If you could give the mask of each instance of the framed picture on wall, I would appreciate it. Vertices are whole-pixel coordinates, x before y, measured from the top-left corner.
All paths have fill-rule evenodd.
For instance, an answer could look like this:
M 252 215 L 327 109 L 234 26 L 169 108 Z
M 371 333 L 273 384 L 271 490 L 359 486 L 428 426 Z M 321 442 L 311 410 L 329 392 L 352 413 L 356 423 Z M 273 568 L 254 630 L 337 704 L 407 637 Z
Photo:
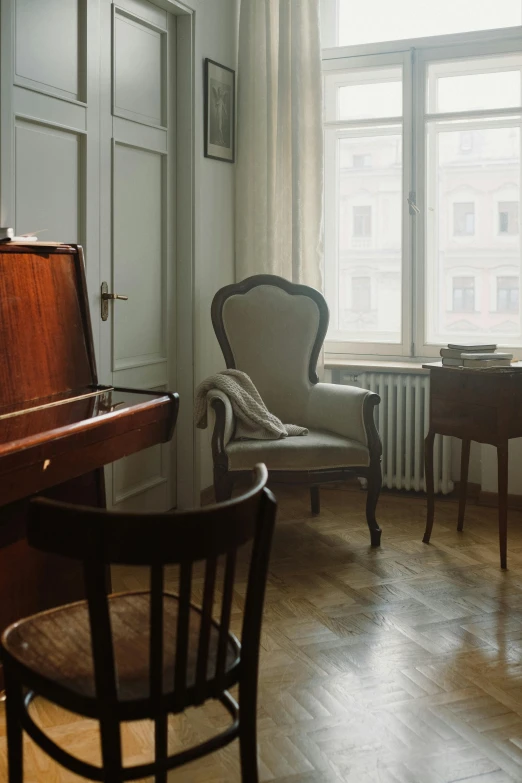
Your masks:
M 206 58 L 205 63 L 205 119 L 204 152 L 206 157 L 233 163 L 235 159 L 235 141 L 234 137 L 235 121 L 235 72 L 231 69 Z

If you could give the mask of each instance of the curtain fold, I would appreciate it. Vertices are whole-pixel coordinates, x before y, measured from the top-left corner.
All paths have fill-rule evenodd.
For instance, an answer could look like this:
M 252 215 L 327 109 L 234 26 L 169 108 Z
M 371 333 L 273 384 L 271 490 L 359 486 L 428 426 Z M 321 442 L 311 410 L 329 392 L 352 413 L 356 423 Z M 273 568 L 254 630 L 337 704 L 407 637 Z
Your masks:
M 236 171 L 236 279 L 240 280 L 253 274 L 266 273 L 278 274 L 290 280 L 322 289 L 323 235 L 323 164 L 322 87 L 319 0 L 241 0 L 239 29 L 237 162 Z

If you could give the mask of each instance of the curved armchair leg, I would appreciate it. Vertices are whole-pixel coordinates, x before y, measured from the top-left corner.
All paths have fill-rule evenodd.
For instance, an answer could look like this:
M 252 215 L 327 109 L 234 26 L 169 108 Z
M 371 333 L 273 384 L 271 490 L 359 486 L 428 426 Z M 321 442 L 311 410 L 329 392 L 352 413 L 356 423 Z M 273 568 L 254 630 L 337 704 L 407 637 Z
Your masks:
M 223 502 L 231 499 L 234 485 L 234 480 L 228 471 L 218 467 L 214 467 L 214 490 L 216 502 Z
M 367 523 L 370 531 L 371 543 L 371 547 L 379 547 L 381 539 L 381 530 L 376 519 L 376 508 L 382 485 L 382 474 L 380 460 L 370 467 L 368 478 L 368 489 L 366 507 L 366 513 Z

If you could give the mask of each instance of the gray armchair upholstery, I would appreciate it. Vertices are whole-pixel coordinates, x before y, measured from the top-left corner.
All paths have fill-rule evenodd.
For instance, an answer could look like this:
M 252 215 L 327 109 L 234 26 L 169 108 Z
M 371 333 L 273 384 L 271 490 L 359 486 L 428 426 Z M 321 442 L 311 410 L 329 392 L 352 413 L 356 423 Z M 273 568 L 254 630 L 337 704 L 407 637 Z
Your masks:
M 293 284 L 277 276 L 259 275 L 221 289 L 214 298 L 212 306 L 213 325 L 228 368 L 243 370 L 251 377 L 269 410 L 284 422 L 307 426 L 309 435 L 270 441 L 234 439 L 234 416 L 228 399 L 219 391 L 210 392 L 209 397 L 217 417 L 213 436 L 214 482 L 217 501 L 231 497 L 234 481 L 241 475 L 249 475 L 254 464 L 265 462 L 272 481 L 304 483 L 311 487 L 312 511 L 319 512 L 319 485 L 331 481 L 338 481 L 355 474 L 368 480 L 367 516 L 372 545 L 379 546 L 381 532 L 375 517 L 376 506 L 381 486 L 381 442 L 374 423 L 374 407 L 381 401 L 377 394 L 354 387 L 319 383 L 316 373 L 317 360 L 326 334 L 329 314 L 326 303 L 320 292 L 306 286 Z

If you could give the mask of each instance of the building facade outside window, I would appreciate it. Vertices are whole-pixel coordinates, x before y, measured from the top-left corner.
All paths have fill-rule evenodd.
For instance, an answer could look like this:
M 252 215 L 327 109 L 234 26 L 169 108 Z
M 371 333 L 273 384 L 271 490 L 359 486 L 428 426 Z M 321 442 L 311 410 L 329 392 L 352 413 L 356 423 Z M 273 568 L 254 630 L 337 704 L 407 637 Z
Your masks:
M 475 281 L 473 277 L 453 277 L 453 295 L 452 308 L 455 313 L 467 313 L 475 311 Z
M 459 203 L 458 202 L 453 204 L 453 231 L 455 236 L 471 236 L 475 234 L 475 209 L 474 204 L 469 202 Z
M 323 51 L 325 162 L 325 291 L 331 315 L 325 350 L 331 354 L 382 357 L 438 357 L 440 348 L 449 342 L 484 341 L 507 347 L 522 345 L 522 314 L 519 309 L 518 281 L 522 272 L 519 218 L 522 152 L 522 4 L 517 0 L 499 0 L 495 8 L 467 0 L 469 29 L 453 30 L 452 2 L 442 0 L 437 6 L 437 25 L 445 20 L 452 35 L 406 40 L 407 34 L 391 39 L 387 33 L 402 24 L 413 29 L 415 20 L 400 10 L 406 1 L 368 0 L 379 5 L 382 18 L 392 18 L 385 37 L 372 43 L 350 15 L 348 0 L 321 0 L 330 9 L 326 24 L 327 49 Z M 353 282 L 356 278 L 377 280 L 368 317 L 359 317 Z M 506 30 L 492 29 L 483 34 L 468 31 L 487 29 L 486 15 L 497 29 L 506 22 Z
M 353 206 L 353 237 L 371 237 L 372 233 L 372 211 L 371 206 Z
M 519 233 L 519 218 L 518 216 L 519 206 L 518 202 L 514 201 L 512 202 L 499 202 L 498 209 L 498 230 L 499 234 L 516 235 Z
M 357 276 L 352 278 L 352 306 L 351 308 L 353 312 L 366 313 L 371 311 L 371 278 L 366 276 L 362 277 Z
M 514 276 L 502 276 L 497 279 L 497 312 L 502 313 L 518 313 L 519 309 L 519 278 Z

